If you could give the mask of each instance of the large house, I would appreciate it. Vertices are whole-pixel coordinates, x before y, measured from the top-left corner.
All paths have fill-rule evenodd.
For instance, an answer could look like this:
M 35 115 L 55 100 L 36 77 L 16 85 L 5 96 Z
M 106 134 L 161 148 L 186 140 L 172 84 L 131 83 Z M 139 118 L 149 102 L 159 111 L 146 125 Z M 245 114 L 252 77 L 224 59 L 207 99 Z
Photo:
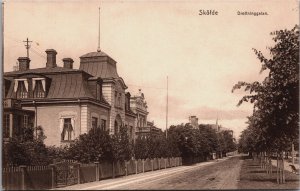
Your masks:
M 47 62 L 43 68 L 30 69 L 30 59 L 26 57 L 18 57 L 19 69 L 16 71 L 4 73 L 3 93 L 4 95 L 4 115 L 3 128 L 4 136 L 11 137 L 15 134 L 19 133 L 21 128 L 25 128 L 29 125 L 36 127 L 41 126 L 46 136 L 45 145 L 63 145 L 71 142 L 80 135 L 87 132 L 93 127 L 99 127 L 109 131 L 111 135 L 116 133 L 123 127 L 127 128 L 130 137 L 134 139 L 138 116 L 131 110 L 131 97 L 130 93 L 125 91 L 127 87 L 124 81 L 117 73 L 116 61 L 102 51 L 88 53 L 81 56 L 79 69 L 73 69 L 73 60 L 70 58 L 64 58 L 62 67 L 58 66 L 56 60 L 56 51 L 52 49 L 46 50 L 47 56 Z

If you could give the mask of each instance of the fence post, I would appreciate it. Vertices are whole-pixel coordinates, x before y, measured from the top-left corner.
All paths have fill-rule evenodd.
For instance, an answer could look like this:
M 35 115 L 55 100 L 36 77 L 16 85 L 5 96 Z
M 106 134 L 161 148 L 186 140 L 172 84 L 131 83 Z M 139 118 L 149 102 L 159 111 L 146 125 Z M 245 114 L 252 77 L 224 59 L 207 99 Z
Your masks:
M 50 164 L 51 172 L 51 182 L 52 182 L 51 186 L 52 184 L 51 188 L 54 189 L 56 187 L 55 182 L 55 165 L 54 164 Z
M 137 165 L 137 160 L 135 160 L 135 166 L 136 174 L 138 174 Z
M 80 163 L 77 163 L 77 176 L 78 182 L 76 183 L 80 184 L 80 165 L 81 167 Z
M 128 169 L 128 161 L 125 161 L 125 176 L 128 176 L 128 171 L 127 173 Z
M 115 178 L 115 165 L 113 160 L 112 165 L 112 178 Z
M 160 166 L 161 158 L 159 158 L 158 161 L 158 170 L 160 170 Z
M 167 168 L 167 164 L 166 163 L 167 159 L 164 159 L 165 165 L 165 170 Z
M 144 159 L 142 159 L 143 169 L 142 167 L 143 170 L 143 174 L 144 172 Z
M 94 163 L 96 166 L 96 181 L 99 181 L 99 162 L 94 162 Z
M 23 165 L 20 166 L 20 167 L 22 174 L 21 184 L 21 188 L 22 190 L 26 190 L 25 179 L 25 174 L 27 166 Z
M 154 161 L 155 160 L 151 159 L 151 169 L 153 172 L 154 168 Z

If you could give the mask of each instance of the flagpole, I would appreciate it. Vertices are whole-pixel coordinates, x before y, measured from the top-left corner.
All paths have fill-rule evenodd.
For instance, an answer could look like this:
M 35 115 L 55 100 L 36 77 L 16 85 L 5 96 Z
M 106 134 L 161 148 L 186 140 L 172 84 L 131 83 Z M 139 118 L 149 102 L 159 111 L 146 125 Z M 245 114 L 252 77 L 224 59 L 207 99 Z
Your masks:
M 166 107 L 166 139 L 167 137 L 168 123 L 168 75 L 167 78 L 167 96 L 166 100 L 167 98 Z
M 4 71 L 4 2 L 2 2 L 2 74 Z

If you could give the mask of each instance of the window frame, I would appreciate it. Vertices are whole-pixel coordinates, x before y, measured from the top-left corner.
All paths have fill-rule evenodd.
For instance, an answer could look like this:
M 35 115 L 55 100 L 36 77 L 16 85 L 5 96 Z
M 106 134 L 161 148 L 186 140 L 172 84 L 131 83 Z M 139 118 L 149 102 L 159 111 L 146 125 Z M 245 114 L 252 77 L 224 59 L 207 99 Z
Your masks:
M 45 85 L 43 85 L 43 80 L 46 80 L 43 78 L 33 78 L 34 83 L 32 84 L 34 84 L 33 89 L 33 94 L 35 98 L 44 98 L 46 94 Z
M 9 138 L 10 136 L 10 115 L 9 113 L 5 113 L 3 116 L 3 138 Z
M 93 127 L 98 128 L 98 117 L 94 116 L 92 116 L 91 119 L 91 125 L 92 125 L 91 129 L 95 128 Z M 96 124 L 93 124 L 94 120 L 95 119 Z
M 75 139 L 75 121 L 74 117 L 64 117 L 60 119 L 64 120 L 63 121 L 61 135 L 61 142 L 73 142 Z M 70 127 L 71 124 L 72 131 L 65 130 L 65 125 L 69 125 L 69 129 Z M 67 139 L 65 139 L 66 135 L 62 133 L 64 133 L 64 131 L 67 131 Z M 72 118 L 74 121 L 74 126 L 72 123 Z M 70 120 L 70 122 L 66 123 L 66 120 Z

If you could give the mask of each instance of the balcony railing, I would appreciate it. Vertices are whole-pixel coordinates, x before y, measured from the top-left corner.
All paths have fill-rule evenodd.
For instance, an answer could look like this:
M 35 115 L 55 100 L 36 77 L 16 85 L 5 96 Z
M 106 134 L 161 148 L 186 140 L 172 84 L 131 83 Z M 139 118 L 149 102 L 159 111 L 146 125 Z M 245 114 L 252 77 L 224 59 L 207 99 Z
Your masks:
M 5 108 L 21 108 L 21 106 L 20 101 L 19 101 L 15 99 L 4 99 L 3 106 Z

